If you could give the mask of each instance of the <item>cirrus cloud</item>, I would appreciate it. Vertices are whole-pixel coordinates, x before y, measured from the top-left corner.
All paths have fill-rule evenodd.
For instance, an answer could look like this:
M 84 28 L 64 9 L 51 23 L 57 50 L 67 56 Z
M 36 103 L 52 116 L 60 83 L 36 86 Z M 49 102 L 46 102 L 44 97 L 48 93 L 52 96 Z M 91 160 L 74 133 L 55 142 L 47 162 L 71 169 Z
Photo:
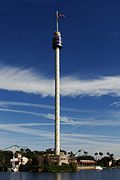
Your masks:
M 6 66 L 0 65 L 0 89 L 4 90 L 21 92 L 38 94 L 44 97 L 49 96 L 54 96 L 54 79 L 55 78 L 51 79 L 44 77 L 30 69 L 18 68 L 20 67 Z M 77 78 L 69 76 L 67 77 L 62 77 L 61 80 L 61 95 L 64 96 L 76 97 L 77 96 L 98 96 L 107 95 L 116 96 L 120 96 L 120 76 L 104 76 L 97 79 L 82 80 L 82 79 Z

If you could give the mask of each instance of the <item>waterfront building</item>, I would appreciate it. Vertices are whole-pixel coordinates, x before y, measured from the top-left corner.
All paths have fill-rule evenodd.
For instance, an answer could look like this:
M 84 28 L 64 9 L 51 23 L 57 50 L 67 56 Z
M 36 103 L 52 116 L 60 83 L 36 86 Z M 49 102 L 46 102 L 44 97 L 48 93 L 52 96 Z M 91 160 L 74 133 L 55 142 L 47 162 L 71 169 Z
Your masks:
M 95 169 L 97 162 L 93 160 L 79 160 L 77 163 L 78 166 L 77 167 L 78 170 L 85 169 Z

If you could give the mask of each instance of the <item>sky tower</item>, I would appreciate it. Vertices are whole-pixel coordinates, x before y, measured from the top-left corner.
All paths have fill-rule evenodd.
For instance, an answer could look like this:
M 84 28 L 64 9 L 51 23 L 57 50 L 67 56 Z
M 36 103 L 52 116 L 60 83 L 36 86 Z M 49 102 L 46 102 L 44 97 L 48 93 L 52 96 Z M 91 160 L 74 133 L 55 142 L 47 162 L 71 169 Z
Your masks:
M 62 44 L 61 35 L 59 31 L 58 24 L 58 22 L 59 14 L 57 10 L 56 15 L 56 31 L 54 33 L 52 44 L 53 48 L 55 51 L 55 155 L 60 155 L 60 51 L 62 48 Z

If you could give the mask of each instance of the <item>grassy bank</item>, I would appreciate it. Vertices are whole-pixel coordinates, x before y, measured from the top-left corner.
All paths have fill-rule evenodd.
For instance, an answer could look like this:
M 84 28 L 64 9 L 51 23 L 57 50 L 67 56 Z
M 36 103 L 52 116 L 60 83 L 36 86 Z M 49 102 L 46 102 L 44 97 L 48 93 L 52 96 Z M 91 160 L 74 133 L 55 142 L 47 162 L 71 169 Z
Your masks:
M 53 165 L 45 165 L 44 167 L 44 171 L 47 172 L 51 172 L 55 173 L 62 172 L 76 172 L 77 170 L 77 168 L 75 164 L 71 164 L 69 165 L 63 165 L 59 166 Z

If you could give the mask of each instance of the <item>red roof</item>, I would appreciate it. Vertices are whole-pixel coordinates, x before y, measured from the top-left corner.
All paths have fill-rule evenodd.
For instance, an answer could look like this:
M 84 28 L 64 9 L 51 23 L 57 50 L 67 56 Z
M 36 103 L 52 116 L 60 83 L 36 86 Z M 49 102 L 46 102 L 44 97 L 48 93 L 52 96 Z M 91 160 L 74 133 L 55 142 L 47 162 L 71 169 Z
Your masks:
M 97 163 L 93 160 L 80 160 L 79 163 L 86 164 L 95 164 Z

